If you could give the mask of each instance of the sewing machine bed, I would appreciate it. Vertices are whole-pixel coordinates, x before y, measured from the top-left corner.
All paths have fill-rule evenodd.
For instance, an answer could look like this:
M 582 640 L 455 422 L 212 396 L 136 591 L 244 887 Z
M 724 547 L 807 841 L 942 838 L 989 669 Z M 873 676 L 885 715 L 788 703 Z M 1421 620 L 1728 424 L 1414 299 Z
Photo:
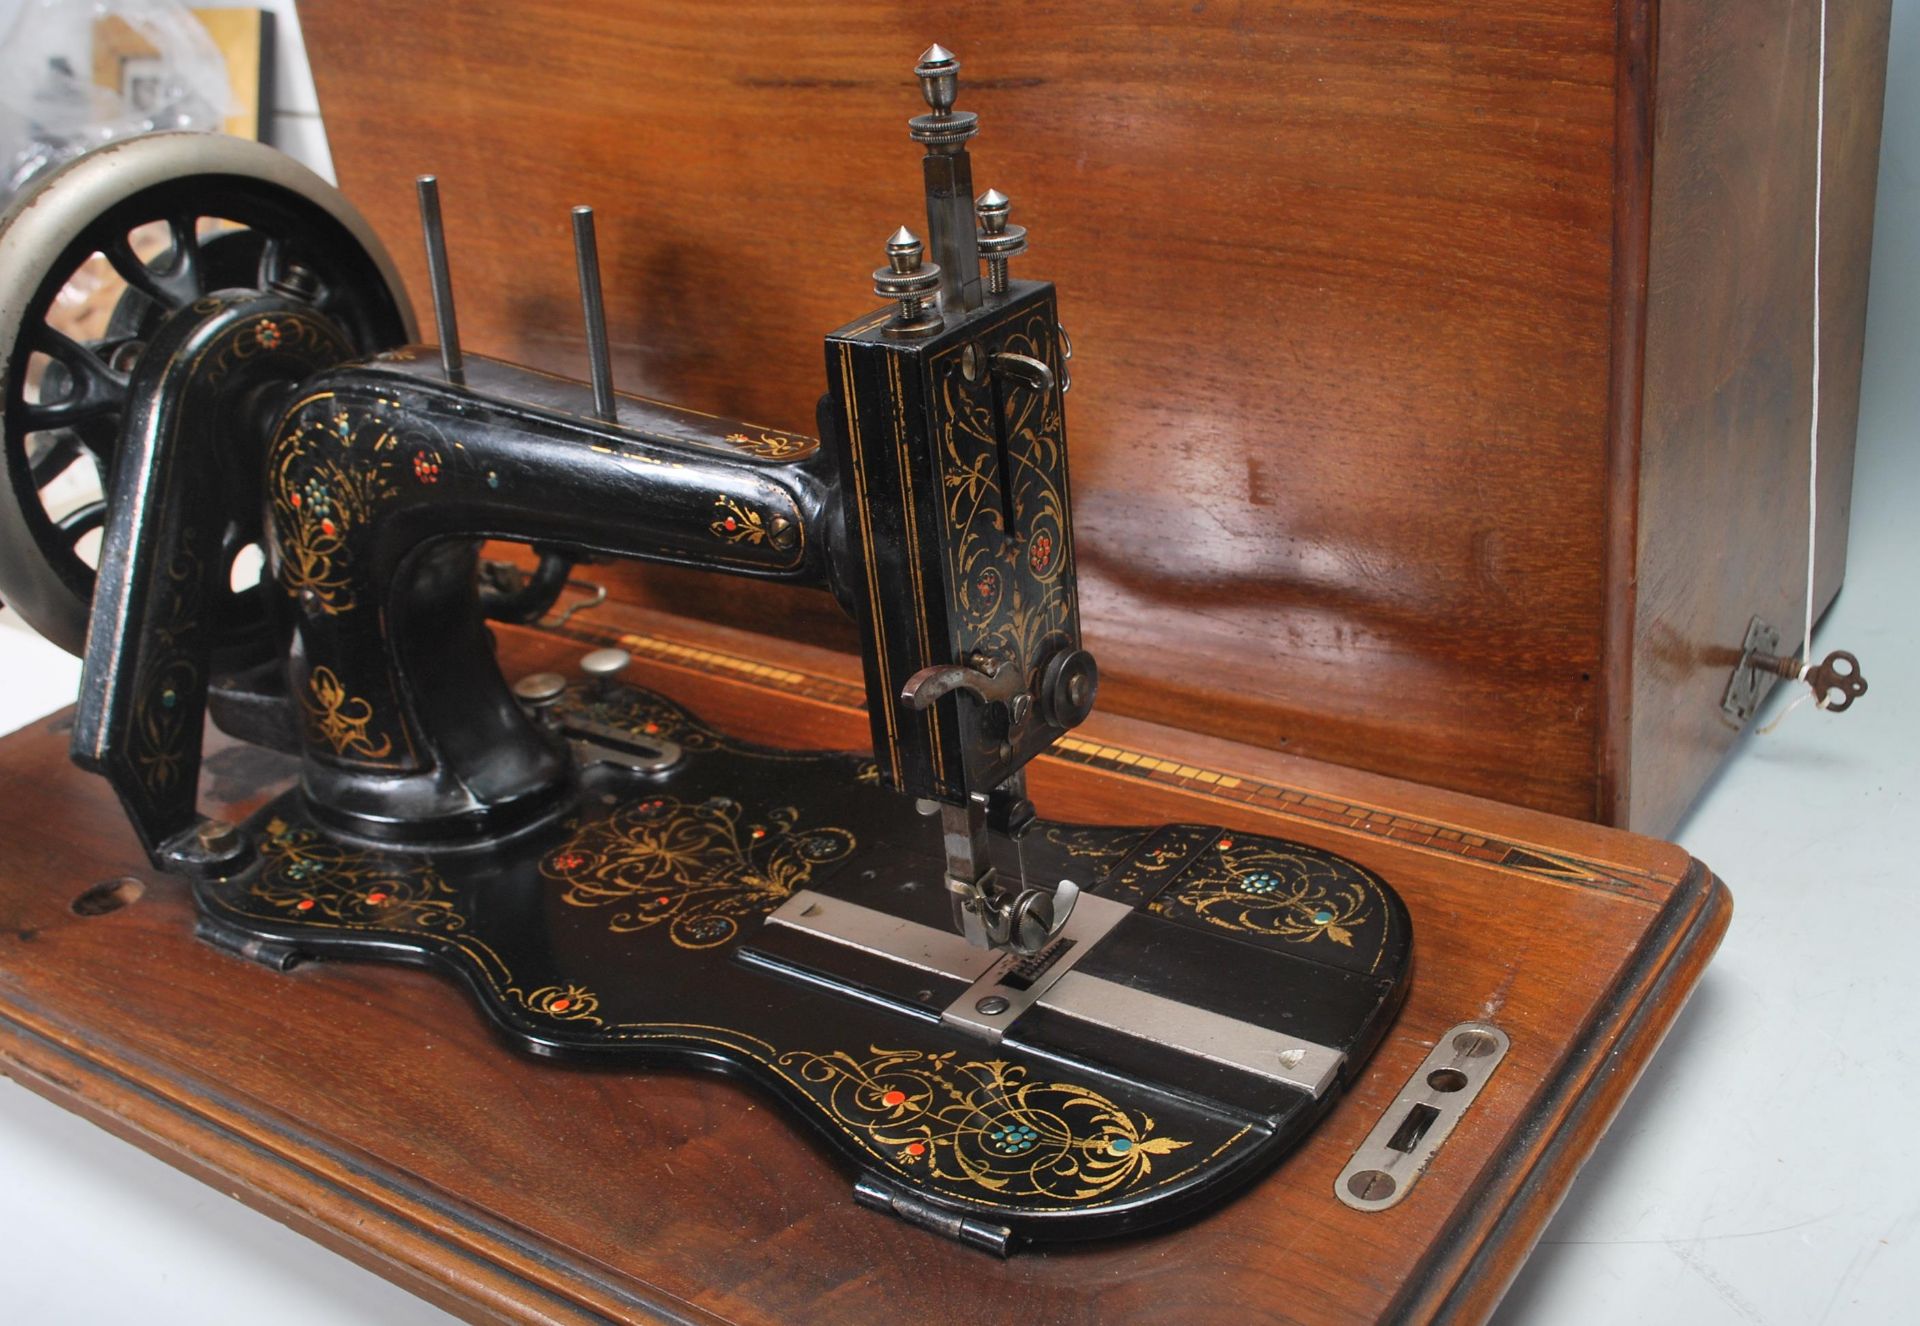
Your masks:
M 0 1071 L 447 1308 L 473 1320 L 579 1321 L 659 1316 L 698 1321 L 932 1321 L 1229 1318 L 1244 1320 L 1480 1319 L 1490 1311 L 1696 982 L 1731 914 L 1725 887 L 1677 847 L 1139 722 L 1098 716 L 1031 771 L 1035 800 L 1054 822 L 1206 825 L 1210 845 L 1260 834 L 1348 858 L 1390 882 L 1410 909 L 1416 940 L 1412 990 L 1373 1058 L 1299 1150 L 1225 1206 L 1171 1231 L 997 1259 L 856 1205 L 845 1157 L 794 1127 L 754 1084 L 679 1067 L 613 1071 L 509 1051 L 502 1039 L 546 1049 L 589 1048 L 610 1017 L 604 993 L 559 971 L 503 980 L 489 1004 L 486 963 L 453 955 L 441 970 L 318 961 L 282 972 L 197 939 L 188 885 L 149 870 L 106 785 L 69 764 L 64 714 L 0 741 L 0 784 L 14 812 L 0 820 Z M 855 661 L 794 646 L 769 666 L 766 642 L 610 604 L 561 634 L 502 629 L 507 674 L 571 668 L 583 649 L 617 641 L 636 656 L 631 682 L 670 698 L 726 741 L 829 750 L 858 750 L 867 734 Z M 1335 1199 L 1335 1180 L 1444 1031 L 1480 1019 L 1511 1036 L 1508 1054 L 1418 1183 L 1390 1210 L 1358 1211 Z M 270 961 L 258 931 L 333 909 L 349 947 L 378 938 L 365 909 L 441 901 L 387 875 L 339 898 L 302 887 L 299 823 L 268 807 L 288 769 L 277 757 L 229 744 L 209 758 L 202 801 L 273 827 L 272 886 L 212 900 L 252 930 L 225 940 Z M 649 917 L 632 896 L 597 897 L 586 843 L 544 857 L 596 921 L 617 913 L 690 952 L 745 915 L 717 897 Z M 796 861 L 833 855 L 825 824 L 792 838 Z M 1141 1153 L 1148 1169 L 1180 1158 Z M 688 722 L 667 708 L 646 721 Z

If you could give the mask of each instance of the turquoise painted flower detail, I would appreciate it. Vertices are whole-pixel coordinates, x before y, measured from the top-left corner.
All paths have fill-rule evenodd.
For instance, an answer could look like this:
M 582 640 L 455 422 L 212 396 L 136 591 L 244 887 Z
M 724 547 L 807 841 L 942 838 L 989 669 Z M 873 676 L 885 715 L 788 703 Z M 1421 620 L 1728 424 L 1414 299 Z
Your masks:
M 1282 881 L 1270 871 L 1256 871 L 1241 877 L 1240 887 L 1245 891 L 1258 894 L 1268 894 L 1280 889 Z
M 1025 1124 L 1011 1122 L 989 1132 L 988 1140 L 995 1148 L 1008 1155 L 1017 1155 L 1032 1149 L 1038 1141 L 1038 1135 L 1035 1129 Z

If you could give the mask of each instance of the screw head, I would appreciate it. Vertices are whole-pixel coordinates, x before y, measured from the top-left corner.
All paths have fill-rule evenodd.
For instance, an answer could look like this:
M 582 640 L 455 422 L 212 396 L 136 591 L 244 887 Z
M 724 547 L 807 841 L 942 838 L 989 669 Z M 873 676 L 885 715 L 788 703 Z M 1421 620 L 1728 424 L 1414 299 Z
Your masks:
M 993 1016 L 1003 1013 L 1010 1007 L 1009 1002 L 1006 998 L 995 995 L 989 995 L 978 1000 L 975 1005 L 976 1011 L 984 1015 Z

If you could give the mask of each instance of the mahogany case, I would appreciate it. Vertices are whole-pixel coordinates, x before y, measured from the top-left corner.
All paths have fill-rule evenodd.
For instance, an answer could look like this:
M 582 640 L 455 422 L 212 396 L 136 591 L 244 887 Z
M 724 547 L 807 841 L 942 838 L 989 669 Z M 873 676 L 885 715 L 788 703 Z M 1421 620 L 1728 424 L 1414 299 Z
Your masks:
M 1104 670 L 1102 710 L 1644 831 L 1670 830 L 1738 732 L 1719 702 L 1753 616 L 1797 645 L 1805 573 L 1817 7 L 1802 0 L 1456 0 L 925 7 L 876 0 L 739 6 L 721 23 L 703 6 L 660 2 L 366 5 L 307 0 L 302 18 L 339 178 L 425 292 L 410 179 L 429 169 L 443 178 L 462 328 L 471 349 L 583 374 L 566 207 L 597 204 L 619 386 L 708 410 L 809 432 L 822 383 L 819 337 L 870 305 L 865 278 L 893 226 L 918 222 L 911 59 L 934 38 L 962 55 L 961 106 L 981 113 L 980 182 L 1009 192 L 1034 248 L 1015 268 L 1056 281 L 1077 351 L 1070 408 L 1084 631 Z M 1830 8 L 1819 600 L 1838 592 L 1844 559 L 1890 0 Z M 852 653 L 853 628 L 824 596 L 656 570 L 601 568 L 618 598 Z

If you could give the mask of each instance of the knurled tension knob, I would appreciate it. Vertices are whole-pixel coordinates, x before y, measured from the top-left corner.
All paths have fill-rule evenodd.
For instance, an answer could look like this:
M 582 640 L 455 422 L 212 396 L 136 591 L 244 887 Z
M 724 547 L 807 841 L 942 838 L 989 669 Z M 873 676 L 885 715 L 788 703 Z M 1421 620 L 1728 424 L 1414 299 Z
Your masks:
M 1027 247 L 1027 230 L 1021 226 L 1008 224 L 1011 199 L 996 189 L 989 189 L 975 201 L 975 210 L 978 221 L 977 244 L 980 255 L 988 263 L 989 294 L 1006 294 L 1008 287 L 1008 260 L 1026 253 Z
M 900 310 L 887 330 L 900 334 L 920 334 L 938 329 L 943 323 L 934 300 L 939 290 L 941 270 L 938 264 L 923 262 L 924 246 L 921 240 L 902 225 L 886 242 L 887 265 L 875 270 L 873 277 L 875 295 L 900 302 Z

